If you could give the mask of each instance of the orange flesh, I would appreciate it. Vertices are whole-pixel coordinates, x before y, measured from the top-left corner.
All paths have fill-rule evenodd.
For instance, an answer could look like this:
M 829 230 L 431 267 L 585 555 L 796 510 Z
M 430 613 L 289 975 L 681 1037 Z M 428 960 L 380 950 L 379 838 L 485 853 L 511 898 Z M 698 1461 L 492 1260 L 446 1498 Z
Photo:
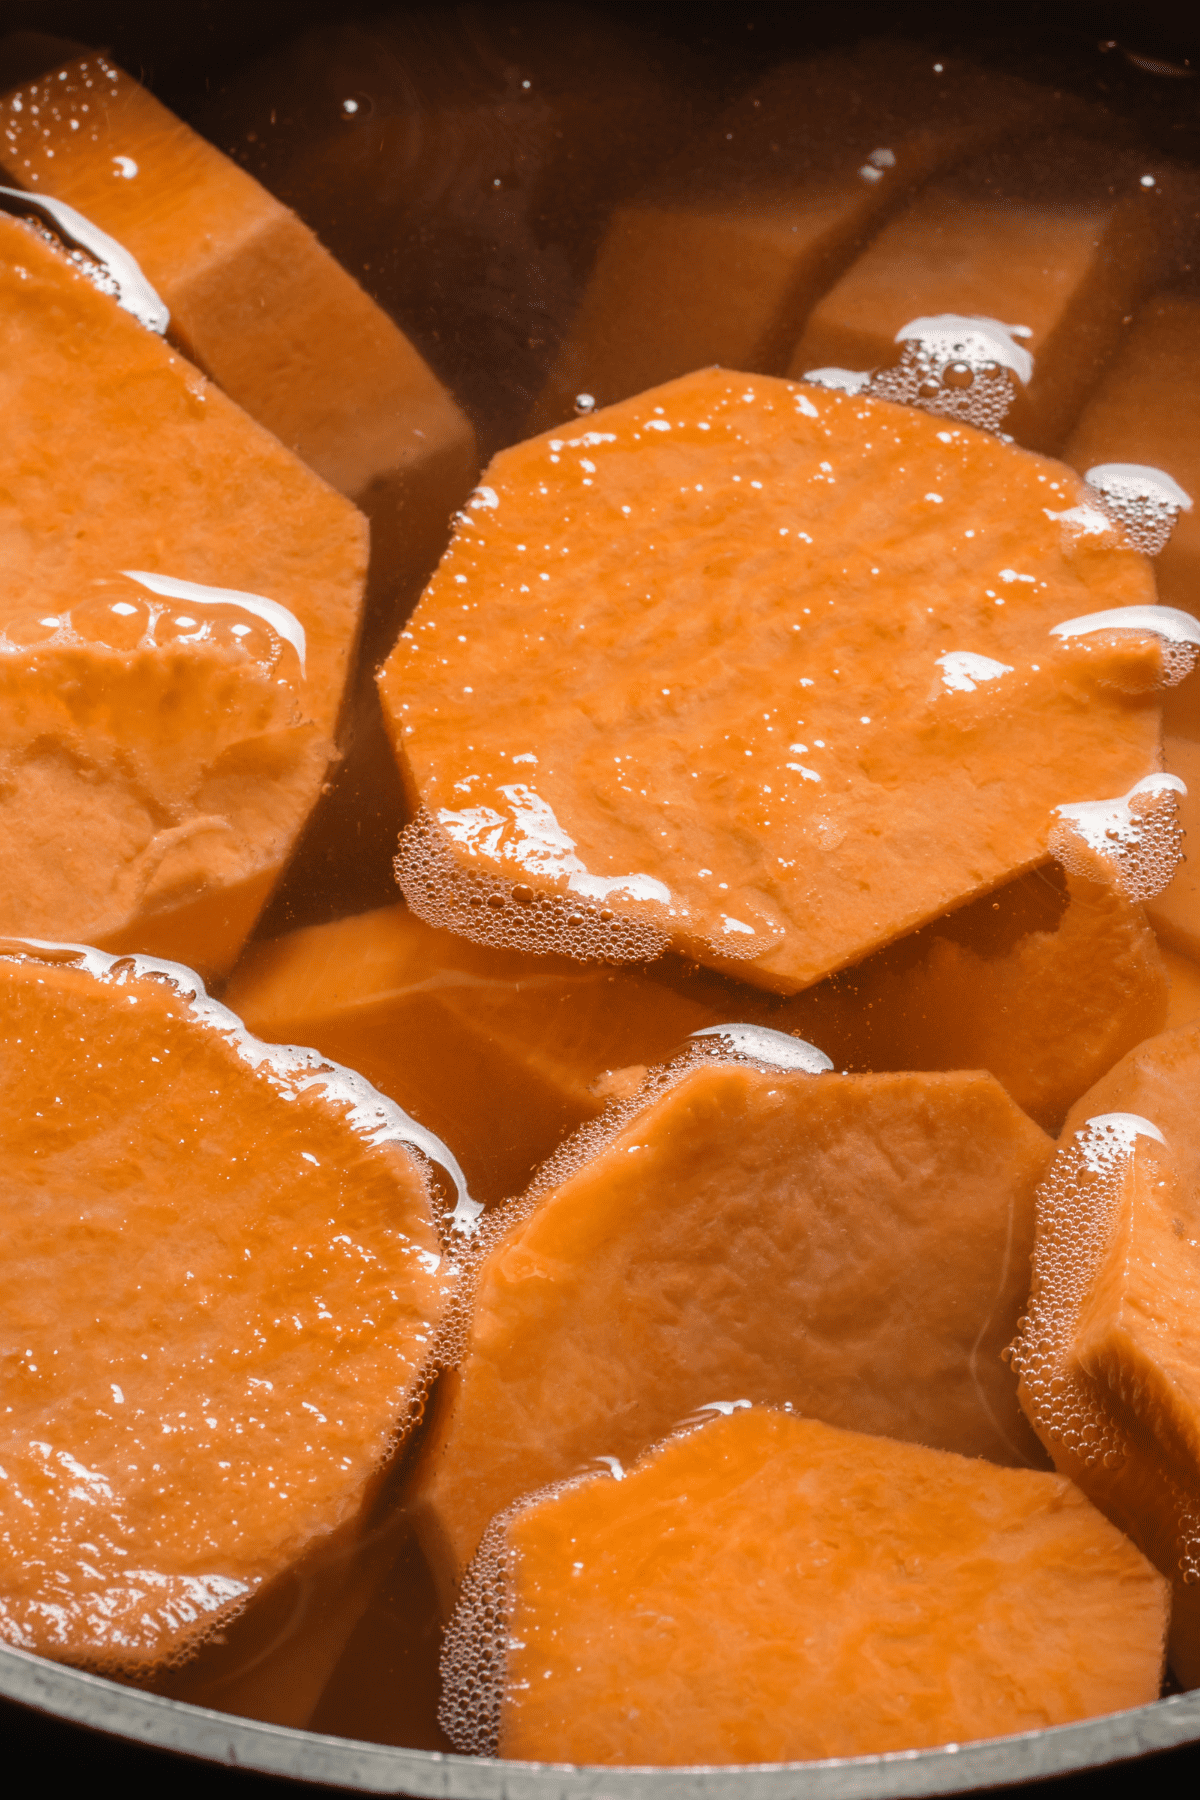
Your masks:
M 481 947 L 424 924 L 403 907 L 394 906 L 251 946 L 222 997 L 260 1038 L 315 1045 L 323 1053 L 358 1070 L 438 1135 L 453 1142 L 474 1198 L 488 1203 L 518 1192 L 569 1131 L 602 1111 L 604 1100 L 593 1084 L 637 1058 L 654 1061 L 669 1055 L 694 1029 L 717 1022 L 713 1008 L 674 994 L 643 976 Z
M 356 500 L 371 517 L 393 582 L 432 525 L 435 556 L 441 520 L 466 492 L 475 469 L 473 433 L 456 406 L 407 340 L 289 210 L 100 54 L 89 54 L 0 100 L 0 162 L 10 183 L 66 201 L 129 249 L 170 309 L 172 338 L 234 400 L 336 488 Z
M 500 1527 L 511 1573 L 498 1748 L 503 1756 L 573 1763 L 741 1764 L 864 1755 L 1038 1729 L 1146 1702 L 1158 1696 L 1167 1608 L 1166 1583 L 1067 1481 L 830 1428 L 811 1419 L 755 1408 L 718 1419 L 649 1453 L 619 1484 L 600 1474 L 527 1502 Z
M 1187 735 L 1164 739 L 1164 763 L 1166 768 L 1183 779 L 1188 791 L 1178 799 L 1179 818 L 1184 830 L 1184 857 L 1168 887 L 1147 905 L 1147 914 L 1163 941 L 1177 951 L 1194 958 L 1200 955 L 1200 742 Z
M 1153 1560 L 1174 1586 L 1170 1655 L 1172 1667 L 1185 1687 L 1200 1684 L 1200 1602 L 1197 1585 L 1200 1545 L 1194 1522 L 1194 1497 L 1200 1477 L 1200 1139 L 1195 1127 L 1195 1094 L 1200 1072 L 1200 1028 L 1193 1024 L 1152 1039 L 1125 1057 L 1071 1110 L 1046 1188 L 1039 1194 L 1030 1340 L 1020 1352 L 1022 1403 L 1055 1461 Z M 1160 1130 L 1166 1147 L 1140 1135 L 1131 1151 L 1103 1170 L 1077 1169 L 1076 1137 L 1089 1119 L 1113 1113 L 1135 1114 Z
M 230 1013 L 193 997 L 185 969 L 117 962 L 92 952 L 22 955 L 15 939 L 0 962 L 6 1032 L 0 1078 L 6 1171 L 0 1306 L 11 1364 L 1 1445 L 0 1535 L 6 1560 L 0 1637 L 54 1657 L 111 1668 L 148 1669 L 178 1659 L 288 1568 L 356 1530 L 376 1473 L 418 1406 L 436 1332 L 452 1291 L 452 1269 L 441 1256 L 425 1177 L 378 1094 L 356 1079 L 256 1045 Z
M 834 1423 L 1016 1464 L 1037 1456 L 1016 1404 L 1015 1383 L 1000 1359 L 1027 1289 L 1033 1191 L 1051 1153 L 1050 1142 L 986 1074 L 815 1075 L 702 1064 L 625 1122 L 615 1137 L 524 1208 L 484 1252 L 466 1349 L 443 1389 L 414 1487 L 422 1534 L 444 1593 L 453 1592 L 489 1518 L 525 1491 L 570 1474 L 599 1451 L 629 1460 L 696 1408 L 718 1398 L 785 1403 Z
M 562 438 L 539 438 L 500 453 L 381 677 L 385 717 L 415 793 L 442 828 L 455 866 L 648 921 L 689 954 L 784 992 L 802 988 L 1043 860 L 1056 804 L 1122 793 L 1158 765 L 1158 706 L 1114 686 L 1153 682 L 1158 640 L 1054 639 L 1052 625 L 1079 615 L 1154 598 L 1147 563 L 1109 537 L 1083 536 L 1048 515 L 1075 505 L 1080 484 L 1064 467 L 908 408 L 763 378 L 704 371 L 597 414 Z M 1004 666 L 998 677 L 952 692 L 940 657 L 967 651 Z M 722 646 L 736 630 L 740 655 L 732 662 Z
M 1032 380 L 1019 388 L 1003 427 L 1026 447 L 1055 451 L 1120 334 L 1123 319 L 1163 261 L 1167 205 L 1163 186 L 1138 187 L 1143 162 L 1125 167 L 1117 194 L 1110 179 L 1095 180 L 1095 146 L 1060 139 L 1003 162 L 968 166 L 960 174 L 926 187 L 904 213 L 890 223 L 814 308 L 788 369 L 794 378 L 829 364 L 863 371 L 893 364 L 899 353 L 895 335 L 911 320 L 944 313 L 986 316 L 1027 326 L 1032 334 L 1020 342 L 1035 358 Z
M 7 850 L 0 879 L 0 929 L 180 956 L 207 973 L 229 968 L 320 789 L 359 615 L 367 550 L 365 523 L 353 509 L 23 223 L 0 215 L 0 311 L 6 336 L 4 478 L 11 497 L 2 535 L 10 598 L 0 625 L 13 647 L 0 656 L 1 813 Z M 177 618 L 196 619 L 182 603 L 157 600 L 162 619 L 156 649 L 142 643 L 153 594 L 121 572 L 132 568 L 264 597 L 289 609 L 307 634 L 304 677 L 293 649 L 279 641 L 273 673 L 245 650 L 223 621 L 242 617 L 246 643 L 266 642 L 260 618 L 210 607 L 212 640 L 185 639 Z M 52 621 L 70 613 L 78 642 L 59 643 Z
M 941 922 L 927 934 L 916 934 L 838 977 L 772 1009 L 767 1023 L 819 1043 L 838 1066 L 879 1070 L 985 1068 L 995 1075 L 1016 1102 L 1045 1128 L 1057 1131 L 1069 1106 L 1124 1053 L 1165 1026 L 1172 982 L 1144 913 L 1109 884 L 1068 876 L 1068 903 L 1060 919 L 1029 918 L 1029 928 L 1010 945 L 989 944 L 984 922 L 1028 903 L 1028 883 L 1053 896 L 1041 872 Z
M 1033 95 L 1043 116 L 1050 100 L 1021 82 L 982 76 L 968 64 L 953 62 L 936 72 L 927 56 L 901 44 L 861 45 L 852 57 L 837 53 L 782 66 L 727 107 L 679 153 L 643 194 L 617 207 L 598 253 L 572 332 L 527 428 L 537 431 L 571 417 L 574 395 L 585 390 L 605 405 L 709 364 L 783 374 L 812 305 L 851 260 L 893 204 L 935 170 L 975 147 L 1027 124 Z M 875 145 L 894 160 L 866 161 Z

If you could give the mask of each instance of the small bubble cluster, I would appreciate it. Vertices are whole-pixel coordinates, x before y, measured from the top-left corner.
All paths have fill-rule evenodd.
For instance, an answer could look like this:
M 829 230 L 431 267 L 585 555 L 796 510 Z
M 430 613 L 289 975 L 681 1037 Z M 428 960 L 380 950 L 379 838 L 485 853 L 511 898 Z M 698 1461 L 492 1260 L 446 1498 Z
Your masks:
M 1112 800 L 1062 805 L 1056 808 L 1057 818 L 1049 833 L 1048 848 L 1067 872 L 1095 880 L 1100 868 L 1131 901 L 1141 904 L 1166 890 L 1182 858 L 1184 835 L 1178 811 L 1177 795 L 1187 790 L 1177 776 L 1159 775 L 1146 778 L 1125 795 Z
M 30 213 L 23 221 L 30 230 L 68 260 L 101 292 L 116 300 L 121 294 L 119 284 L 107 266 L 68 242 L 55 233 L 40 219 Z
M 949 418 L 993 433 L 998 432 L 1015 398 L 1016 382 L 1011 372 L 990 358 L 970 359 L 962 346 L 946 361 L 933 346 L 921 341 L 906 341 L 898 365 L 873 373 L 868 385 L 870 394 L 896 403 L 916 407 L 939 417 Z
M 492 1519 L 467 1570 L 452 1618 L 445 1630 L 439 1664 L 442 1692 L 438 1710 L 439 1723 L 456 1749 L 468 1755 L 491 1756 L 498 1754 L 512 1601 L 512 1551 L 507 1540 L 507 1527 L 515 1506 Z
M 893 366 L 865 373 L 828 367 L 807 372 L 805 379 L 829 388 L 852 393 L 864 392 L 890 402 L 914 407 L 997 434 L 1016 396 L 1018 382 L 1029 382 L 1034 358 L 1013 339 L 1029 334 L 1024 327 L 1006 327 L 991 318 L 947 314 L 913 320 L 897 333 L 896 342 L 902 344 L 901 360 Z
M 1095 1382 L 1072 1363 L 1072 1348 L 1082 1308 L 1115 1230 L 1123 1185 L 1132 1163 L 1133 1139 L 1129 1128 L 1104 1118 L 1089 1121 L 1073 1143 L 1059 1152 L 1037 1194 L 1037 1246 L 1034 1258 L 1033 1289 L 1028 1312 L 1018 1323 L 1018 1335 L 1007 1355 L 1020 1378 L 1026 1407 L 1042 1441 L 1066 1452 L 1087 1467 L 1117 1468 L 1125 1459 L 1128 1447 L 1124 1436 L 1108 1414 Z
M 615 911 L 603 904 L 533 887 L 495 872 L 465 868 L 455 857 L 446 834 L 424 808 L 402 832 L 394 864 L 396 879 L 412 911 L 426 922 L 484 946 L 514 949 L 533 954 L 562 954 L 578 960 L 616 963 L 653 961 L 668 947 L 669 935 L 655 922 Z
M 1191 497 L 1165 472 L 1146 465 L 1112 463 L 1097 465 L 1087 471 L 1085 480 L 1095 502 L 1123 531 L 1133 547 L 1147 556 L 1155 556 L 1165 547 L 1181 513 L 1192 509 Z

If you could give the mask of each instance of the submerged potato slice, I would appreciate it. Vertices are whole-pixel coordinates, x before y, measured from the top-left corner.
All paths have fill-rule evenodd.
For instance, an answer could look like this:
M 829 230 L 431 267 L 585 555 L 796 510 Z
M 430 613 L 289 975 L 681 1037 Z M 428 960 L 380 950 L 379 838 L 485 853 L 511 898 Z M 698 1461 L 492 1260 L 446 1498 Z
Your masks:
M 524 1759 L 590 1764 L 739 1764 L 875 1754 L 1043 1728 L 1153 1700 L 1158 1694 L 1169 1595 L 1152 1566 L 1070 1484 L 1048 1473 L 1009 1470 L 756 1407 L 737 1410 L 656 1447 L 616 1481 L 601 1473 L 534 1496 L 495 1523 L 451 1631 L 442 1715 L 459 1746 Z
M 1065 908 L 1054 918 L 1059 893 L 1039 871 L 882 952 L 841 975 L 773 1008 L 766 1022 L 819 1043 L 839 1067 L 874 1070 L 984 1068 L 994 1075 L 1023 1109 L 1047 1129 L 1057 1132 L 1069 1107 L 1128 1050 L 1165 1027 L 1173 984 L 1143 910 L 1110 884 L 1073 875 L 1066 877 Z M 1027 927 L 1008 942 L 1014 924 Z
M 657 383 L 711 364 L 782 374 L 811 307 L 863 246 L 892 206 L 935 170 L 1059 107 L 1062 98 L 955 58 L 935 67 L 927 53 L 914 45 L 878 40 L 781 65 L 731 101 L 664 165 L 642 191 L 616 206 L 555 369 L 531 416 L 531 430 L 571 419 L 574 396 L 584 390 L 605 406 Z
M 603 1110 L 604 1094 L 596 1088 L 607 1072 L 667 1057 L 691 1032 L 723 1017 L 712 1006 L 674 993 L 638 973 L 529 958 L 512 951 L 478 946 L 426 924 L 402 906 L 392 906 L 250 946 L 222 997 L 259 1038 L 307 1044 L 359 1071 L 453 1147 L 475 1199 L 488 1203 L 519 1192 L 567 1133 Z
M 793 377 L 829 364 L 865 371 L 895 362 L 897 333 L 918 317 L 945 314 L 982 315 L 1022 325 L 1033 364 L 1030 380 L 1018 388 L 1004 425 L 1025 447 L 1055 451 L 1121 335 L 1122 321 L 1161 268 L 1171 222 L 1161 186 L 1140 187 L 1141 162 L 1097 157 L 1096 145 L 1060 136 L 964 168 L 925 187 L 899 217 L 891 220 L 814 309 L 788 368 Z
M 1200 1139 L 1196 1126 L 1196 1098 L 1200 1082 L 1200 1027 L 1194 1024 L 1157 1036 L 1130 1053 L 1071 1110 L 1057 1157 L 1038 1196 L 1033 1292 L 1015 1353 L 1022 1404 L 1054 1460 L 1151 1558 L 1175 1588 L 1169 1656 L 1175 1673 L 1187 1687 L 1200 1685 Z
M 1051 1154 L 1050 1140 L 982 1074 L 815 1075 L 706 1061 L 642 1106 L 631 1102 L 620 1130 L 595 1153 L 561 1161 L 557 1184 L 536 1190 L 482 1255 L 469 1333 L 456 1371 L 447 1377 L 414 1483 L 420 1526 L 444 1593 L 452 1592 L 490 1516 L 524 1492 L 567 1475 L 599 1451 L 627 1460 L 707 1402 L 741 1397 L 791 1405 L 830 1422 L 1016 1464 L 1038 1454 L 1016 1404 L 1015 1383 L 1000 1358 L 1027 1288 L 1034 1190 Z
M 0 375 L 5 425 L 0 455 L 0 535 L 7 586 L 0 614 L 0 828 L 5 848 L 0 880 L 0 930 L 177 956 L 209 974 L 229 969 L 320 790 L 359 618 L 367 553 L 365 522 L 353 508 L 23 223 L 0 214 L 0 313 L 6 345 Z M 164 577 L 195 589 L 183 602 L 148 585 Z
M 261 1046 L 179 966 L 4 939 L 0 968 L 4 1025 L 0 1072 L 4 1173 L 0 1291 L 6 1403 L 0 1442 L 0 1639 L 63 1660 L 141 1671 L 180 1659 L 274 1579 L 357 1531 L 381 1464 L 419 1413 L 436 1333 L 453 1289 L 453 1268 L 441 1255 L 424 1168 L 411 1151 L 412 1123 L 363 1081 L 307 1052 Z
M 89 52 L 0 99 L 0 164 L 9 183 L 68 203 L 127 248 L 170 309 L 172 337 L 234 400 L 337 489 L 354 499 L 372 517 L 376 568 L 392 584 L 406 573 L 421 576 L 440 549 L 445 517 L 468 489 L 476 465 L 473 433 L 465 418 L 410 342 L 292 212 L 101 53 Z
M 414 910 L 479 940 L 569 950 L 641 956 L 669 942 L 766 986 L 795 991 L 1046 859 L 1054 806 L 1124 792 L 1158 764 L 1158 707 L 1145 692 L 1161 662 L 1157 639 L 1052 637 L 1057 621 L 1154 598 L 1149 566 L 1110 532 L 1078 529 L 1079 480 L 1063 467 L 908 407 L 710 369 L 597 414 L 582 427 L 498 455 L 381 679 L 389 731 L 426 814 L 408 836 L 400 877 Z

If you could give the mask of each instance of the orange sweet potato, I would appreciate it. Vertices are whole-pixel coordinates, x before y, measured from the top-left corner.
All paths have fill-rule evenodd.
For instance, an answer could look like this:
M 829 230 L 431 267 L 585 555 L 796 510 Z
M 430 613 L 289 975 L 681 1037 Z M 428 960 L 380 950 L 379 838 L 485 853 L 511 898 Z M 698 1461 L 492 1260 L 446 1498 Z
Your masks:
M 1166 1583 L 1068 1481 L 830 1428 L 810 1419 L 756 1407 L 737 1411 L 660 1445 L 614 1482 L 606 1471 L 533 1497 L 497 1522 L 452 1632 L 442 1713 L 461 1746 L 521 1759 L 588 1764 L 747 1764 L 875 1754 L 1033 1730 L 1153 1700 L 1159 1691 L 1167 1602 Z

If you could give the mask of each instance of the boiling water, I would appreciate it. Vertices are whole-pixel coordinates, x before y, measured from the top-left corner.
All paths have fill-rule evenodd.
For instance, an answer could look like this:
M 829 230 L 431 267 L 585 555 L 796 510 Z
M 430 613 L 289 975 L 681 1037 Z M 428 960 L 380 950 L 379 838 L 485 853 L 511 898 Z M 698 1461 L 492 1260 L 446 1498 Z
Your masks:
M 191 41 L 182 27 L 115 44 L 114 55 L 136 70 L 149 47 L 161 95 L 301 214 L 411 337 L 472 419 L 484 455 L 518 440 L 569 339 L 608 217 L 707 131 L 723 106 L 811 47 L 799 25 L 732 18 L 695 31 L 664 9 L 654 30 L 633 7 L 626 14 L 501 7 L 411 8 L 392 17 L 329 8 L 308 34 L 243 26 L 229 8 L 224 38 Z M 264 937 L 394 900 L 397 876 L 414 911 L 481 944 L 649 966 L 665 992 L 699 995 L 726 1024 L 658 1066 L 639 1096 L 658 1091 L 699 1055 L 763 1058 L 782 1003 L 735 980 L 663 955 L 664 937 L 591 894 L 551 900 L 516 881 L 467 882 L 427 815 L 411 816 L 370 704 L 369 666 L 360 680 L 368 705 L 326 807 L 341 834 L 331 841 L 316 820 L 258 931 Z M 404 1465 L 391 1472 L 358 1554 L 371 1579 L 351 1616 L 308 1594 L 303 1571 L 161 1687 L 218 1706 L 276 1718 L 298 1645 L 322 1670 L 304 1720 L 316 1730 L 449 1749 L 437 1718 L 440 1630 L 431 1580 L 403 1511 Z M 904 320 L 878 367 L 813 369 L 816 383 L 921 407 L 946 419 L 1004 433 L 1038 364 L 1027 326 L 978 306 L 961 312 L 948 292 L 944 310 Z M 1189 79 L 1174 80 L 1171 62 L 1085 42 L 1032 59 L 1012 33 L 979 53 L 995 70 L 1038 78 L 1059 94 L 1112 109 L 1110 126 L 1092 130 L 1088 188 L 1144 158 L 1175 157 L 1186 174 L 1200 149 Z M 128 570 L 119 597 L 89 601 L 68 617 L 15 619 L 0 652 L 81 638 L 119 646 L 204 635 L 232 641 L 291 682 L 303 674 L 304 634 L 265 597 L 197 590 L 182 569 L 168 579 Z M 1052 846 L 1064 867 L 1091 870 L 1098 855 L 1134 900 L 1160 890 L 1180 850 L 1172 778 L 1152 778 L 1125 795 L 1064 794 Z M 1157 555 L 1194 501 L 1171 473 L 1141 462 L 1133 446 L 1128 461 L 1097 463 L 1086 472 L 1091 499 L 1064 519 L 1081 534 L 1123 530 L 1138 547 Z M 1022 881 L 915 936 L 943 936 L 994 955 L 1033 929 L 1054 929 L 1064 906 L 1062 882 L 1052 870 Z M 73 220 L 43 206 L 39 221 L 95 266 L 97 280 L 159 330 L 153 296 Z M 867 97 L 847 106 L 845 153 L 857 159 L 865 192 L 891 180 L 897 159 Z M 1178 604 L 1138 623 L 1161 634 L 1167 680 L 1186 678 L 1198 633 Z M 1164 266 L 1163 285 L 1192 282 L 1195 208 L 1188 203 Z M 966 692 L 1005 667 L 963 654 L 941 658 L 945 689 Z M 542 1175 L 542 1186 L 618 1127 L 629 1106 L 618 1102 L 588 1135 L 567 1147 Z M 585 367 L 572 389 L 571 414 L 585 419 L 607 396 Z M 419 573 L 385 601 L 397 627 L 420 595 Z M 830 1043 L 840 1067 L 873 1067 L 870 1046 Z M 930 34 L 930 66 L 954 68 L 961 44 Z M 1089 385 L 1116 344 L 1082 345 Z M 798 173 L 830 154 L 816 143 L 790 151 Z M 476 1216 L 459 1192 L 455 1223 L 468 1241 Z M 901 971 L 917 952 L 908 942 L 886 953 Z M 763 371 L 782 374 L 787 356 L 764 352 Z M 1056 156 L 1053 135 L 1042 148 L 1038 180 Z M 1112 628 L 1102 616 L 1057 628 Z M 390 646 L 367 635 L 373 658 Z M 986 186 L 988 151 L 975 158 Z M 3 83 L 41 72 L 22 66 Z

